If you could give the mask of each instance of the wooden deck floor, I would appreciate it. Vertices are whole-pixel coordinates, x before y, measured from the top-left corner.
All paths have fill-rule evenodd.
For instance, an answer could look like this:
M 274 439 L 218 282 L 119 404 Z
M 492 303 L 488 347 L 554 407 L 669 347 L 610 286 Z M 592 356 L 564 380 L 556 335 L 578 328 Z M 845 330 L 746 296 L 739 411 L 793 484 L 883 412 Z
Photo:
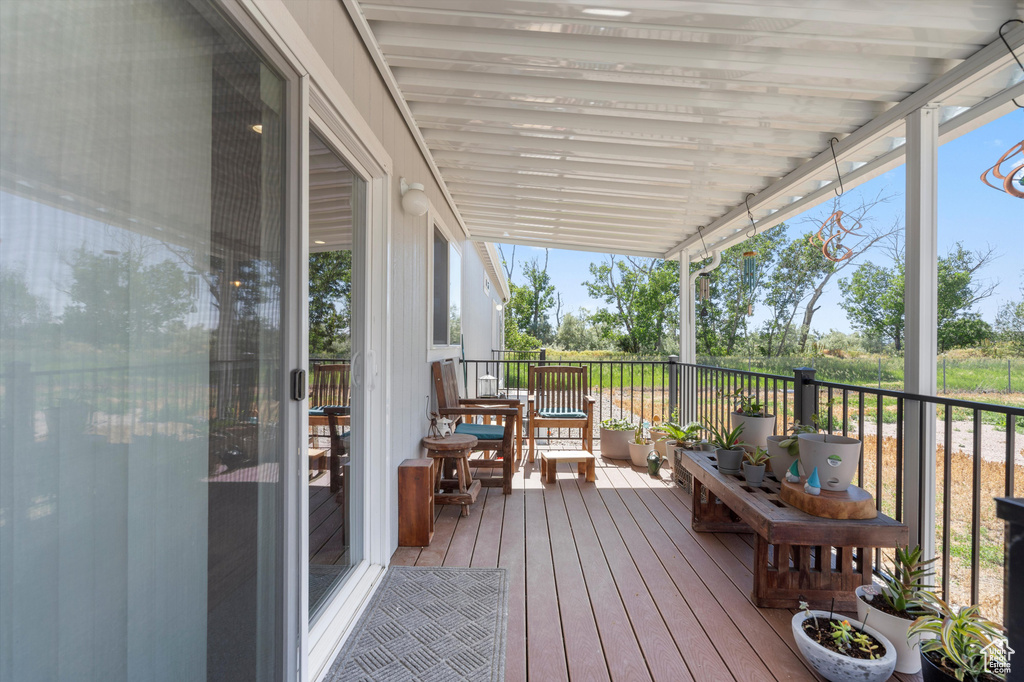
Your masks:
M 504 497 L 499 488 L 485 488 L 468 517 L 460 517 L 458 506 L 439 507 L 434 538 L 429 548 L 398 548 L 391 561 L 397 565 L 508 567 L 511 585 L 505 681 L 595 680 L 743 681 L 820 679 L 798 657 L 790 630 L 791 611 L 755 608 L 749 599 L 753 550 L 750 535 L 694 533 L 690 528 L 690 501 L 665 470 L 660 481 L 622 463 L 598 459 L 597 483 L 586 483 L 569 464 L 561 466 L 556 485 L 541 483 L 538 462 L 522 465 L 515 476 L 513 494 Z M 920 679 L 901 675 L 893 680 Z

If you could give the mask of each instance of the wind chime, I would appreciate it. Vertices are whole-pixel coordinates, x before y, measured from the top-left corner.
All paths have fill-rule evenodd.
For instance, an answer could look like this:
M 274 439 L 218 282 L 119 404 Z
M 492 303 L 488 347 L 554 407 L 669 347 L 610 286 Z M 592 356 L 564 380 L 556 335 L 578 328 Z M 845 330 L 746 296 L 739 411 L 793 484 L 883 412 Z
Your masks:
M 1017 198 L 1024 198 L 1024 139 L 1009 148 L 992 167 L 986 170 L 981 176 L 982 182 L 988 186 L 1006 193 Z M 1019 19 L 1009 19 L 999 27 L 999 36 L 1017 64 L 1024 72 L 1024 65 L 1011 48 L 1003 33 L 1004 29 L 1009 25 L 1015 23 L 1024 23 Z M 1002 173 L 1002 167 L 1009 159 L 1021 154 L 1021 160 L 1006 173 Z M 1024 109 L 1024 105 L 1020 105 L 1015 98 L 1011 100 L 1018 108 Z M 997 181 L 994 185 L 988 178 L 990 174 Z
M 710 299 L 710 285 L 711 275 L 707 272 L 700 272 L 697 277 L 698 289 L 698 297 L 701 302 L 700 313 L 701 319 L 707 319 L 707 303 Z M 705 253 L 704 260 L 709 258 L 708 251 L 702 235 L 703 226 L 699 226 L 698 230 Z
M 824 257 L 831 262 L 840 262 L 850 258 L 855 254 L 851 248 L 841 243 L 843 238 L 849 235 L 859 236 L 857 231 L 863 226 L 860 221 L 847 215 L 841 210 L 836 210 L 823 221 L 817 232 L 810 237 L 808 241 L 811 245 L 820 247 Z M 842 197 L 844 190 L 834 145 L 839 140 L 834 137 L 830 139 L 830 144 L 836 169 L 839 188 L 835 190 L 837 197 Z M 853 220 L 854 225 L 848 227 L 842 223 L 844 217 Z

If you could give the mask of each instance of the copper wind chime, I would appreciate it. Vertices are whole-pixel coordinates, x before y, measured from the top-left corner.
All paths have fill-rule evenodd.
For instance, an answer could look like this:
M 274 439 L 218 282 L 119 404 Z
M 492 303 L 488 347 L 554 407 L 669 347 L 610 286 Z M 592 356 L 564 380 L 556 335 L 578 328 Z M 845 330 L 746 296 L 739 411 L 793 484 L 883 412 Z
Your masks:
M 823 256 L 831 262 L 841 262 L 851 258 L 854 254 L 853 250 L 841 242 L 848 235 L 859 236 L 858 231 L 862 226 L 861 222 L 838 209 L 824 220 L 816 233 L 809 238 L 809 244 L 816 246 L 820 246 Z M 833 136 L 830 140 L 830 145 L 836 170 L 839 188 L 835 190 L 837 197 L 841 197 L 845 190 L 843 186 L 834 145 L 839 140 Z M 854 221 L 852 225 L 844 225 L 843 218 Z
M 1002 191 L 1016 198 L 1024 198 L 1024 139 L 1009 148 L 992 167 L 985 170 L 980 177 L 981 181 L 989 187 Z M 1005 37 L 1003 32 L 1006 27 L 1013 23 L 1024 23 L 1019 19 L 1012 19 L 1003 23 L 999 29 L 999 35 L 1007 49 L 1020 68 L 1024 72 L 1024 65 L 1013 51 Z M 1003 172 L 1004 163 L 1011 164 L 1008 172 Z M 1024 108 L 1016 99 L 1011 99 L 1018 108 Z M 1018 155 L 1022 158 L 1015 162 L 1009 161 Z M 990 181 L 989 175 L 994 181 Z

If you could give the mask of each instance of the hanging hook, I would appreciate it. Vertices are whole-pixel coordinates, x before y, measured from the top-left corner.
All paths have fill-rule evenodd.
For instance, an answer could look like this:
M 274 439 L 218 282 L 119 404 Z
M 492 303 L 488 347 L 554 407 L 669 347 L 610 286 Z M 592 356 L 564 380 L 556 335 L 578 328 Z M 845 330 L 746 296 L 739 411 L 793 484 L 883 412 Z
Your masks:
M 845 190 L 844 189 L 841 175 L 839 169 L 836 154 L 834 147 L 834 143 L 840 142 L 835 136 L 830 139 L 830 147 L 832 152 L 838 180 L 840 184 L 840 189 L 836 191 L 836 196 L 842 196 Z
M 1010 19 L 1003 23 L 998 30 L 999 36 L 1009 52 L 1023 72 L 1024 70 L 1024 65 L 1011 48 L 1003 33 L 1003 29 L 1011 23 L 1024 23 L 1024 21 L 1017 19 Z M 1024 108 L 1024 106 L 1018 103 L 1015 98 L 1011 98 L 1011 101 L 1019 108 Z
M 709 256 L 707 248 L 703 238 L 702 230 L 703 230 L 705 226 L 698 226 L 698 231 L 704 250 L 704 260 L 706 260 Z
M 756 235 L 756 226 L 751 212 L 749 207 L 748 200 L 751 197 L 757 196 L 753 193 L 748 193 L 744 200 L 748 216 L 752 229 L 752 233 L 744 235 L 749 239 Z

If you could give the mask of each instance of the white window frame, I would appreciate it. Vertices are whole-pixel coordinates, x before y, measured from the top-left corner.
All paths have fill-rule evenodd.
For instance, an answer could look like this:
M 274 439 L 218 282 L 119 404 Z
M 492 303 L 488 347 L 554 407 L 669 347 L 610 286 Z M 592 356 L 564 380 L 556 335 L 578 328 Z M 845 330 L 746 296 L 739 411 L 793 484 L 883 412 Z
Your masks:
M 446 239 L 450 250 L 454 249 L 459 256 L 460 279 L 459 304 L 460 316 L 464 314 L 465 266 L 465 254 L 462 243 L 455 238 L 445 222 L 441 220 L 431 205 L 427 215 L 427 246 L 426 253 L 427 263 L 426 274 L 427 308 L 426 325 L 428 361 L 432 361 L 456 356 L 460 345 L 459 341 L 442 344 L 435 343 L 434 336 L 434 236 L 435 228 Z M 447 281 L 451 281 L 451 261 L 449 257 Z M 450 306 L 452 292 L 449 291 L 448 305 Z

